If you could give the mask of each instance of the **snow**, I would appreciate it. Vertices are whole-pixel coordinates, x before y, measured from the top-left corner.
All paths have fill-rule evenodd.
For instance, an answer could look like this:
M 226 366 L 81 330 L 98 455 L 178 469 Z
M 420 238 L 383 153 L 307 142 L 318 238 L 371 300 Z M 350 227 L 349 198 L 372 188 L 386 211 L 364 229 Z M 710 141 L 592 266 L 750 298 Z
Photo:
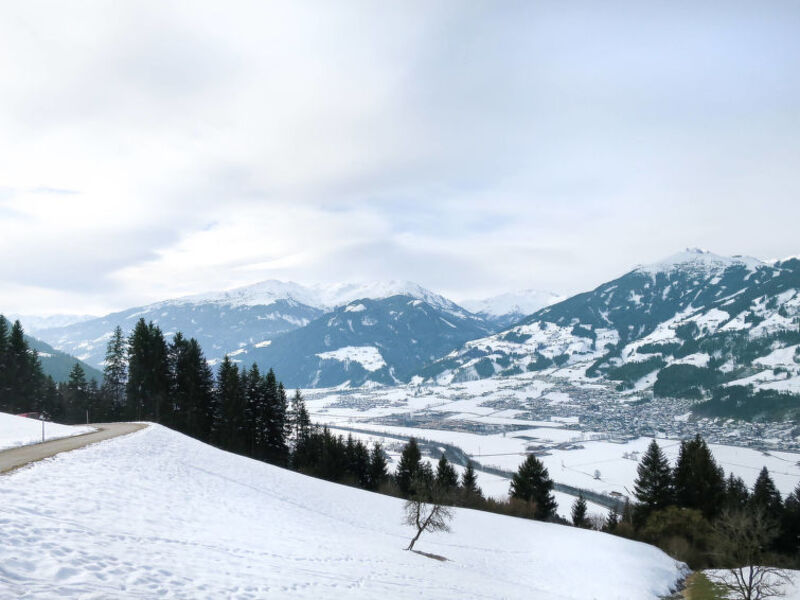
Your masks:
M 4 477 L 2 491 L 3 543 L 0 548 L 0 596 L 35 598 L 284 598 L 494 598 L 546 598 L 550 600 L 654 600 L 670 591 L 684 568 L 655 547 L 602 533 L 455 508 L 451 533 L 423 534 L 416 548 L 448 558 L 443 562 L 402 550 L 410 540 L 411 530 L 402 524 L 402 500 L 314 479 L 216 449 L 154 424 L 140 432 L 61 455 Z
M 732 266 L 741 265 L 751 270 L 766 264 L 760 260 L 752 257 L 734 256 L 730 257 L 718 255 L 706 250 L 695 248 L 689 248 L 654 263 L 637 267 L 636 271 L 649 274 L 654 276 L 658 273 L 667 273 L 676 269 L 693 269 L 698 271 L 710 273 L 720 271 Z
M 552 292 L 533 289 L 520 290 L 522 291 L 506 293 L 483 299 L 466 300 L 460 303 L 463 307 L 472 312 L 497 317 L 507 315 L 529 315 L 544 307 L 562 301 L 564 297 Z
M 6 413 L 0 413 L 0 450 L 25 445 L 42 442 L 42 424 L 40 420 L 17 416 Z M 73 426 L 63 425 L 51 422 L 45 422 L 45 439 L 47 440 L 73 436 L 94 431 L 94 427 L 84 426 Z
M 355 362 L 361 364 L 364 369 L 371 372 L 376 371 L 386 366 L 386 363 L 383 358 L 378 349 L 372 346 L 347 346 L 335 350 L 317 354 L 318 357 L 324 360 L 336 360 L 348 363 Z
M 319 284 L 307 286 L 293 282 L 286 282 L 275 280 L 267 280 L 258 283 L 229 290 L 192 295 L 158 304 L 159 305 L 205 303 L 204 302 L 237 306 L 267 306 L 279 300 L 288 300 L 325 310 L 329 310 L 365 298 L 382 299 L 398 295 L 406 295 L 423 300 L 433 306 L 452 313 L 463 314 L 462 310 L 451 301 L 413 282 L 392 280 L 383 282 L 343 283 L 327 285 Z

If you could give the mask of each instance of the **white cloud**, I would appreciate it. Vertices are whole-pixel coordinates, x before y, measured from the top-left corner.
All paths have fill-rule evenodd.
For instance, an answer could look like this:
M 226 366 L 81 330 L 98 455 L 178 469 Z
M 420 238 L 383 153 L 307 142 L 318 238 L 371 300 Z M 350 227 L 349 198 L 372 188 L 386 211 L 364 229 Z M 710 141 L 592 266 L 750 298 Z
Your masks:
M 18 1 L 0 7 L 0 227 L 0 309 L 21 312 L 99 311 L 271 277 L 308 281 L 367 278 L 409 278 L 458 298 L 532 286 L 575 292 L 688 245 L 763 256 L 795 254 L 800 185 L 794 172 L 800 154 L 797 10 L 792 4 L 764 6 L 698 4 L 653 6 L 544 3 L 406 3 L 231 2 L 54 3 Z

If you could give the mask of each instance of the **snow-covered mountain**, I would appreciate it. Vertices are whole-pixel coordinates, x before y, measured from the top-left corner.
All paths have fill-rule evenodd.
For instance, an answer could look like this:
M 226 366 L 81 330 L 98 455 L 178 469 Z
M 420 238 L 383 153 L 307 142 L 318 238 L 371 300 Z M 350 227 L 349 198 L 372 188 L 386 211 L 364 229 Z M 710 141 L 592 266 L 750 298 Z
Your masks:
M 469 340 L 484 336 L 493 330 L 490 324 L 449 302 L 438 300 L 435 304 L 408 294 L 376 299 L 363 298 L 337 308 L 303 327 L 277 337 L 269 343 L 257 344 L 243 348 L 231 357 L 247 364 L 255 361 L 263 368 L 273 367 L 288 387 L 329 387 L 347 383 L 354 386 L 369 382 L 388 384 L 405 382 L 421 368 Z
M 460 303 L 464 308 L 494 324 L 500 329 L 504 329 L 515 324 L 527 316 L 546 306 L 556 303 L 565 298 L 552 292 L 533 289 L 528 289 L 506 293 L 483 299 L 466 300 Z
M 27 331 L 34 334 L 38 331 L 48 329 L 68 326 L 73 324 L 88 321 L 98 317 L 91 315 L 65 314 L 57 314 L 46 316 L 23 315 L 15 314 L 10 314 L 6 317 L 11 321 L 20 320 L 25 326 Z
M 692 248 L 651 265 L 640 266 L 620 278 L 537 311 L 515 326 L 492 336 L 467 342 L 463 347 L 424 370 L 423 375 L 443 381 L 536 371 L 575 377 L 600 377 L 619 382 L 620 389 L 707 400 L 703 408 L 709 414 L 736 414 L 749 418 L 763 416 L 780 417 L 800 412 L 800 396 L 782 396 L 778 392 L 800 392 L 800 260 L 796 259 L 766 263 L 749 257 L 725 257 Z M 757 396 L 758 402 L 747 401 Z
M 676 588 L 686 568 L 655 547 L 595 531 L 456 508 L 450 533 L 424 533 L 415 547 L 422 552 L 443 556 L 445 561 L 405 550 L 412 531 L 402 524 L 403 500 L 320 480 L 220 450 L 155 424 L 139 432 L 59 455 L 3 477 L 3 543 L 0 547 L 0 598 L 203 598 L 392 599 L 429 598 L 461 600 L 467 598 L 588 600 L 657 600 Z
M 186 336 L 197 338 L 210 360 L 221 359 L 226 353 L 237 354 L 249 347 L 257 349 L 265 346 L 278 336 L 305 326 L 337 307 L 362 298 L 378 300 L 400 295 L 422 301 L 458 322 L 469 317 L 465 310 L 446 298 L 411 282 L 397 281 L 306 286 L 291 282 L 269 281 L 225 291 L 193 295 L 133 308 L 65 326 L 37 330 L 38 335 L 59 349 L 74 355 L 91 364 L 101 366 L 104 359 L 107 342 L 116 326 L 121 326 L 126 336 L 140 318 L 157 323 L 167 336 L 181 330 Z M 475 331 L 475 337 L 498 329 L 494 327 Z

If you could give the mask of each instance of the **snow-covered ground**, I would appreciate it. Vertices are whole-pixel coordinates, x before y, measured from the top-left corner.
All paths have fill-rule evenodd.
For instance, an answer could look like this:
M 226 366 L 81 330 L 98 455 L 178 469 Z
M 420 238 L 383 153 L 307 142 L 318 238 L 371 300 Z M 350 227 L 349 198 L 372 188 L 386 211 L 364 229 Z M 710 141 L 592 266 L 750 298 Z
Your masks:
M 649 600 L 665 594 L 681 575 L 681 566 L 654 547 L 596 532 L 460 509 L 456 510 L 451 533 L 423 534 L 417 549 L 448 558 L 443 562 L 403 550 L 412 534 L 402 523 L 401 500 L 317 480 L 215 449 L 157 425 L 140 432 L 58 456 L 2 478 L 0 506 L 3 540 L 0 550 L 0 598 L 394 598 L 484 598 Z
M 6 413 L 0 413 L 0 450 L 35 443 L 42 442 L 42 423 L 37 420 L 13 415 Z M 48 422 L 44 422 L 45 440 L 74 436 L 94 431 L 94 428 L 86 426 L 71 426 Z

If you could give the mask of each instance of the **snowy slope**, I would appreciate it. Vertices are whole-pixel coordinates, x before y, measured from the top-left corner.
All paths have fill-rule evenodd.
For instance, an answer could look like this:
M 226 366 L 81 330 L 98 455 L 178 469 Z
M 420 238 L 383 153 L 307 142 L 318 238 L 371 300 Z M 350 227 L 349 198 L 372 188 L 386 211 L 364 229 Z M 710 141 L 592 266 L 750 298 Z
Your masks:
M 417 548 L 447 557 L 445 563 L 403 550 L 409 539 L 409 529 L 401 524 L 402 501 L 317 480 L 217 450 L 156 425 L 140 432 L 63 455 L 2 478 L 2 514 L 4 542 L 0 548 L 0 598 L 266 598 L 484 598 L 649 600 L 664 595 L 680 576 L 680 566 L 656 548 L 595 532 L 458 509 L 449 534 L 423 535 Z
M 42 441 L 42 424 L 38 420 L 22 417 L 0 412 L 0 450 L 40 442 Z M 94 428 L 86 426 L 69 426 L 45 421 L 45 440 L 74 436 L 94 431 Z
M 484 338 L 475 339 L 420 372 L 421 377 L 440 382 L 457 381 L 527 372 L 547 372 L 580 379 L 603 377 L 618 384 L 620 391 L 713 401 L 702 409 L 709 416 L 779 419 L 800 414 L 800 403 L 774 394 L 762 403 L 764 396 L 751 400 L 761 390 L 800 392 L 800 260 L 767 263 L 741 256 L 726 257 L 691 248 L 647 266 L 640 266 L 617 279 L 537 311 L 509 329 Z

